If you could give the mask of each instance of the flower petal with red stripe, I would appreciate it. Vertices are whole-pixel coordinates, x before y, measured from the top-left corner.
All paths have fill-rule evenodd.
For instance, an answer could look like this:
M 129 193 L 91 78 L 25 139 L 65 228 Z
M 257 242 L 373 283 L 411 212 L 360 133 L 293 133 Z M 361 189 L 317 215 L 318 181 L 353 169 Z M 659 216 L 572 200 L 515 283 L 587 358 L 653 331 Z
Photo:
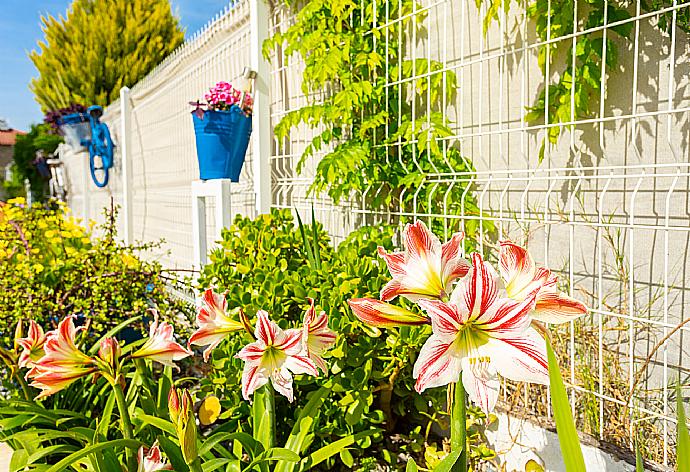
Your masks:
M 411 224 L 407 224 L 403 232 L 403 241 L 405 248 L 404 252 L 387 253 L 383 247 L 378 248 L 379 255 L 384 258 L 393 279 L 382 289 L 380 297 L 384 301 L 389 301 L 398 296 L 403 296 L 413 301 L 423 298 L 443 298 L 449 292 L 452 282 L 458 278 L 462 277 L 469 271 L 469 265 L 465 259 L 461 257 L 461 242 L 463 238 L 463 233 L 456 233 L 449 241 L 442 245 L 439 240 L 426 226 L 421 220 Z
M 149 337 L 141 347 L 134 353 L 129 356 L 134 359 L 141 358 L 150 359 L 167 366 L 176 367 L 174 363 L 175 362 L 192 355 L 192 352 L 184 348 L 174 340 L 173 326 L 165 322 L 159 324 L 157 313 L 156 313 L 150 327 Z
M 538 321 L 557 324 L 571 321 L 587 313 L 587 309 L 585 305 L 562 292 L 557 289 L 557 278 L 549 269 L 537 266 L 528 251 L 522 247 L 509 241 L 502 241 L 500 245 L 499 264 L 500 271 L 505 283 L 506 291 L 509 297 L 518 300 L 524 299 L 532 292 L 536 291 L 536 304 L 531 316 Z
M 256 341 L 249 344 L 237 353 L 236 357 L 242 359 L 245 363 L 242 378 L 242 393 L 244 398 L 248 400 L 255 390 L 268 383 L 269 379 L 276 390 L 287 397 L 289 401 L 293 401 L 292 374 L 306 374 L 318 376 L 318 369 L 314 362 L 309 356 L 303 341 L 303 330 L 293 329 L 283 330 L 274 322 L 270 320 L 268 314 L 261 309 L 257 314 L 257 320 L 255 330 Z
M 196 322 L 199 329 L 193 333 L 189 340 L 188 345 L 208 346 L 203 352 L 204 360 L 208 361 L 210 354 L 228 334 L 243 329 L 245 326 L 241 320 L 236 320 L 227 314 L 227 303 L 224 295 L 216 293 L 211 289 L 207 289 L 202 295 L 200 304 L 197 311 Z
M 416 380 L 415 389 L 419 392 L 462 380 L 471 400 L 487 413 L 493 410 L 498 397 L 499 383 L 497 373 L 511 380 L 548 383 L 545 340 L 531 327 L 530 312 L 534 309 L 536 292 L 532 292 L 522 301 L 497 297 L 497 274 L 489 264 L 484 262 L 478 253 L 472 256 L 473 267 L 470 275 L 457 285 L 448 303 L 437 300 L 419 300 L 419 304 L 431 320 L 433 333 L 423 346 L 413 370 L 413 375 Z

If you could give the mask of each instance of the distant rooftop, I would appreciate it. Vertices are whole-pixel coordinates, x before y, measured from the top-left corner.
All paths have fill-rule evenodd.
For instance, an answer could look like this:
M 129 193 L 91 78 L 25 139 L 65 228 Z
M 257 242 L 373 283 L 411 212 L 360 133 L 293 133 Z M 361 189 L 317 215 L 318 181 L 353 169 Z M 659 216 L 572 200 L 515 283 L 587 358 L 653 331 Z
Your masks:
M 4 130 L 0 130 L 0 146 L 13 146 L 16 142 L 16 135 L 25 135 L 26 133 L 22 131 L 13 129 L 6 129 Z

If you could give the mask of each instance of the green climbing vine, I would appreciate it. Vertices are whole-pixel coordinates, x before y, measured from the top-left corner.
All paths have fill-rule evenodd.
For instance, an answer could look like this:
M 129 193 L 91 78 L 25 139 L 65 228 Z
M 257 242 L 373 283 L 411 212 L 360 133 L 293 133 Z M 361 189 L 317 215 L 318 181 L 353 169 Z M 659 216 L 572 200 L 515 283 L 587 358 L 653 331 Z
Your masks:
M 471 162 L 463 157 L 457 143 L 452 141 L 451 124 L 445 113 L 446 105 L 454 101 L 457 89 L 456 75 L 451 71 L 445 70 L 442 63 L 426 58 L 407 59 L 404 53 L 414 47 L 410 38 L 414 31 L 422 32 L 425 15 L 420 5 L 411 0 L 384 3 L 371 1 L 335 0 L 310 0 L 302 3 L 290 28 L 277 33 L 264 44 L 264 54 L 269 59 L 274 51 L 278 59 L 292 60 L 294 55 L 304 61 L 302 91 L 310 102 L 305 106 L 287 113 L 275 127 L 275 135 L 281 143 L 296 126 L 305 125 L 316 130 L 317 134 L 307 145 L 296 168 L 300 173 L 309 158 L 319 151 L 326 153 L 318 163 L 310 192 L 325 192 L 337 203 L 346 198 L 364 198 L 368 207 L 377 210 L 393 209 L 420 214 L 478 214 L 476 199 L 467 188 L 469 180 L 437 185 L 426 181 L 433 175 L 474 171 Z M 476 232 L 477 220 L 467 220 L 464 229 L 470 236 Z
M 535 27 L 538 40 L 543 43 L 538 49 L 538 64 L 547 82 L 547 63 L 549 67 L 549 75 L 557 74 L 557 80 L 543 87 L 532 106 L 528 107 L 524 120 L 530 125 L 568 123 L 593 117 L 597 113 L 602 93 L 602 74 L 614 73 L 620 70 L 618 49 L 621 41 L 625 43 L 630 40 L 634 27 L 634 21 L 625 21 L 632 18 L 630 2 L 618 0 L 611 0 L 605 4 L 602 0 L 538 0 L 530 2 L 523 0 L 515 0 L 517 4 L 523 7 L 527 17 Z M 643 11 L 660 11 L 656 25 L 663 31 L 669 32 L 672 25 L 672 11 L 662 11 L 673 6 L 673 0 L 650 0 L 641 2 Z M 486 6 L 484 33 L 492 21 L 498 21 L 500 8 L 508 10 L 513 0 L 484 0 Z M 539 162 L 543 160 L 546 146 L 557 144 L 563 126 L 551 126 L 546 131 L 539 153 Z M 690 32 L 690 10 L 681 8 L 676 15 L 676 25 L 685 32 Z M 557 38 L 592 29 L 591 33 L 577 36 L 573 55 L 573 43 L 570 37 L 561 41 Z M 477 9 L 481 7 L 483 0 L 476 0 Z M 604 34 L 603 24 L 611 25 Z M 606 71 L 602 66 L 605 62 Z

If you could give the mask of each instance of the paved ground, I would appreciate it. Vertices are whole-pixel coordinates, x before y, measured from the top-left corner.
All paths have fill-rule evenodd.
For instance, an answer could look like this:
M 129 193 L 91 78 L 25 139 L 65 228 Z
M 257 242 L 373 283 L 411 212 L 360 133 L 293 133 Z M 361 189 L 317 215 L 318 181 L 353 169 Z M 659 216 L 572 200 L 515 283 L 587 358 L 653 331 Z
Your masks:
M 12 452 L 10 448 L 4 443 L 0 443 L 0 472 L 9 472 L 9 465 Z

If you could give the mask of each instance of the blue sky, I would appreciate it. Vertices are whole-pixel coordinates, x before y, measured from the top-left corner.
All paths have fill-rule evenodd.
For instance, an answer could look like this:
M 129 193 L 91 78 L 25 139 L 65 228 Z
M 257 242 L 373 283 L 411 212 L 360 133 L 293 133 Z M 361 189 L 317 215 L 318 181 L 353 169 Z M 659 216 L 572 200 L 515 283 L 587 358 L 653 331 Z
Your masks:
M 43 37 L 40 27 L 40 15 L 48 13 L 56 16 L 65 12 L 72 0 L 1 0 L 2 13 L 0 17 L 0 117 L 7 118 L 11 127 L 26 130 L 30 123 L 42 121 L 42 114 L 28 87 L 31 78 L 38 74 L 27 56 L 27 52 L 37 48 L 37 42 Z M 185 27 L 188 35 L 196 31 L 227 4 L 227 0 L 171 0 L 173 8 L 181 19 L 182 26 Z

